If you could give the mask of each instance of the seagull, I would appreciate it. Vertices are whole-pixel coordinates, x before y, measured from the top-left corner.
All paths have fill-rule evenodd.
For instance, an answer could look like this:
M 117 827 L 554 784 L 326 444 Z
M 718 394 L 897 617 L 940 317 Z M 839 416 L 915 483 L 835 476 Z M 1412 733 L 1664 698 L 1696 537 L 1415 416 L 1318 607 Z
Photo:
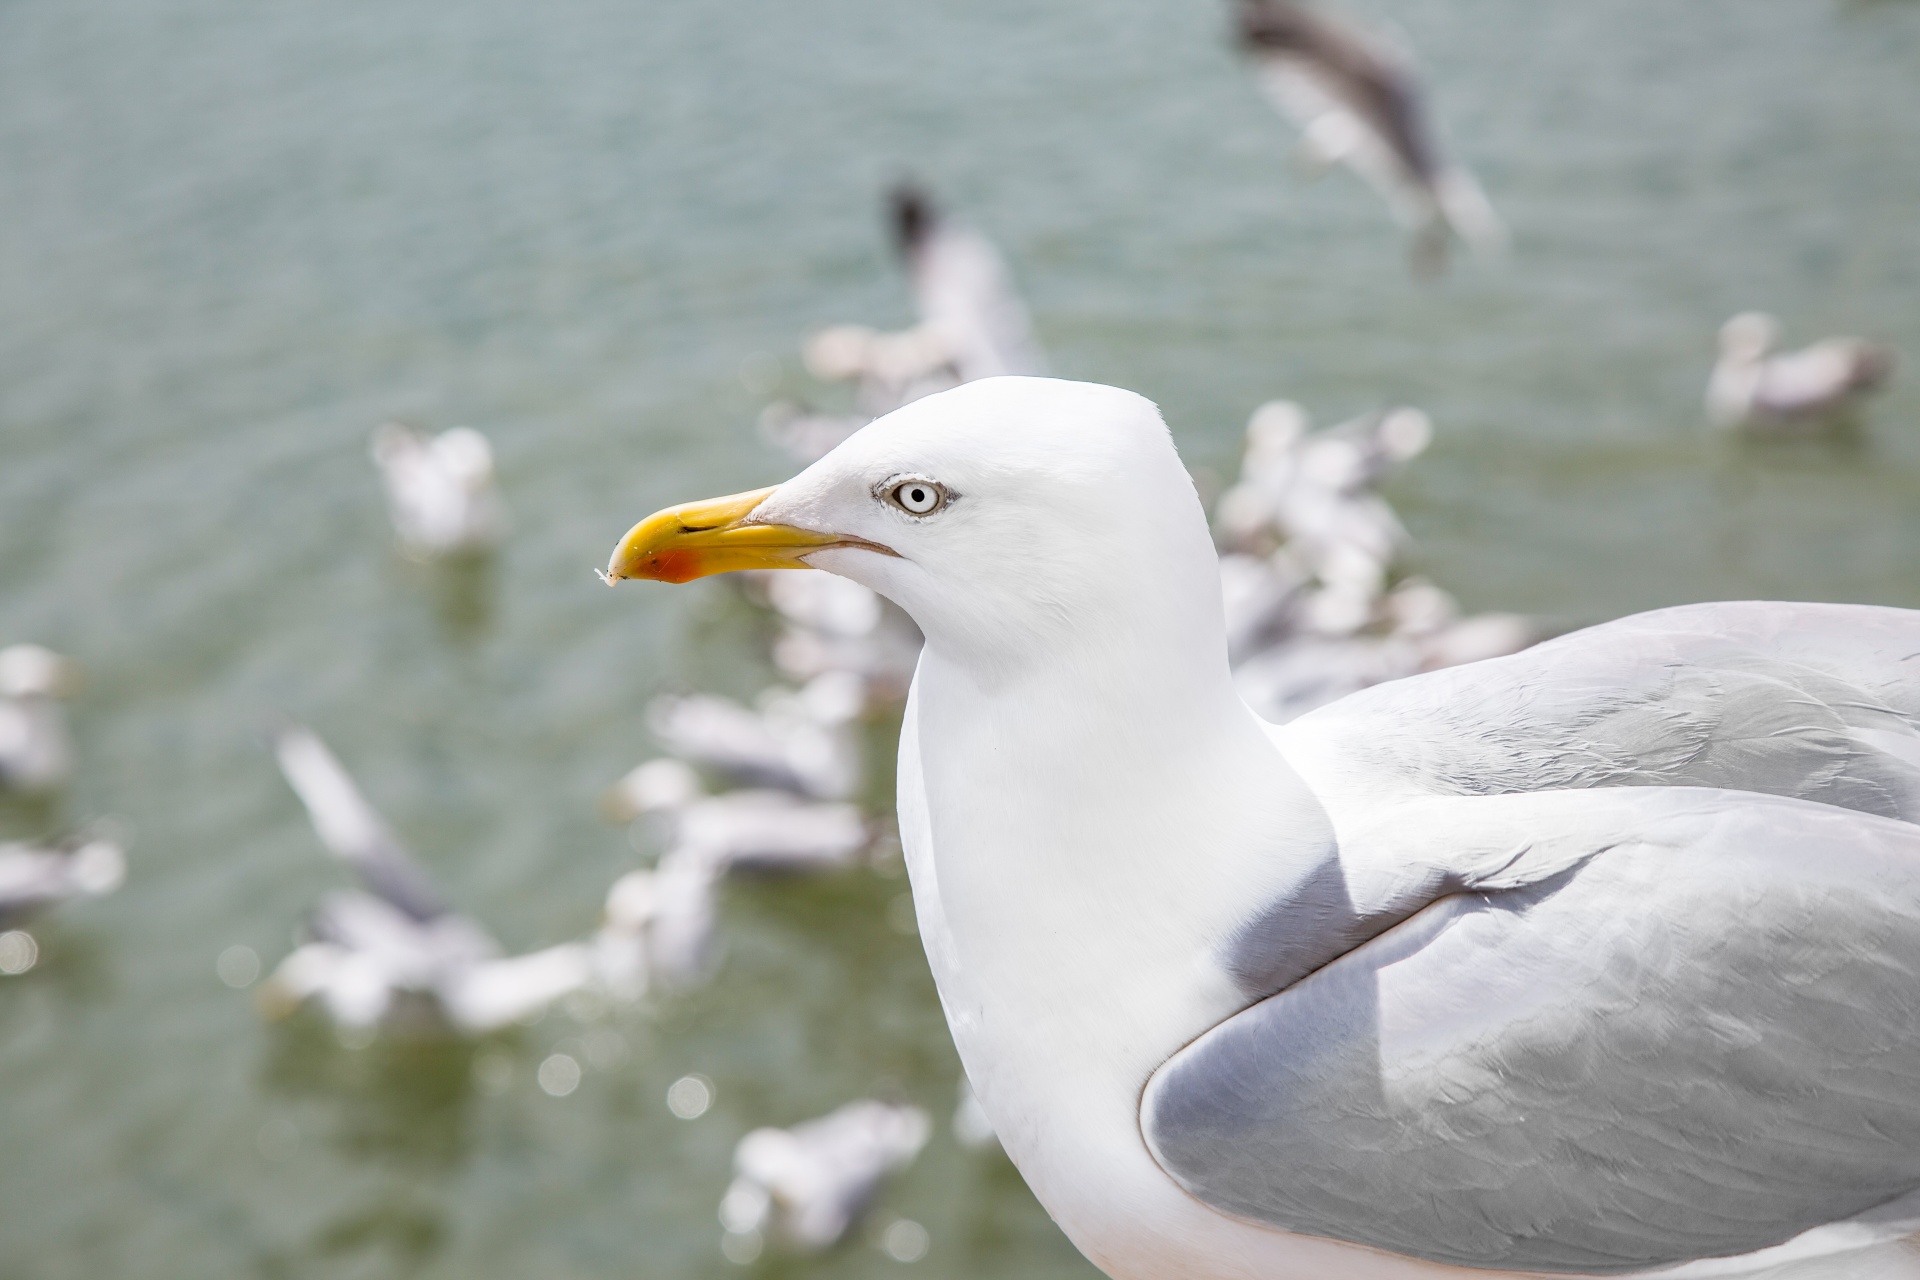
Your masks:
M 896 249 L 907 268 L 922 327 L 931 332 L 947 353 L 961 382 L 992 376 L 1043 373 L 1047 362 L 1034 336 L 1029 313 L 1014 287 L 1004 259 L 987 238 L 943 214 L 924 191 L 908 182 L 893 189 L 890 199 Z
M 374 433 L 371 452 L 384 481 L 393 525 L 403 554 L 422 561 L 475 555 L 493 549 L 504 532 L 504 516 L 495 484 L 493 454 L 486 437 L 472 427 L 456 427 L 435 436 L 425 435 L 397 422 L 386 423 Z
M 864 703 L 889 703 L 903 697 L 918 653 L 921 638 L 902 612 L 885 604 L 879 595 L 845 578 L 821 572 L 795 573 L 753 573 L 766 602 L 778 614 L 782 624 L 772 646 L 773 663 L 790 680 L 809 685 L 831 674 L 843 696 Z
M 463 1035 L 486 1035 L 539 1012 L 559 998 L 590 985 L 597 976 L 594 948 L 578 941 L 510 957 L 480 923 L 451 909 L 324 743 L 304 726 L 287 726 L 277 736 L 273 747 L 281 770 L 307 810 L 322 844 L 351 868 L 366 889 L 329 893 L 307 922 L 308 940 L 285 958 L 261 990 L 260 1005 L 269 1015 L 280 1016 L 315 998 L 340 1026 L 362 1030 L 442 1024 Z
M 1068 1237 L 1115 1280 L 1392 1280 L 1449 1276 L 1920 1277 L 1920 985 L 1920 613 L 1864 606 L 1746 602 L 1679 606 L 1570 633 L 1514 655 L 1379 684 L 1278 727 L 1259 719 L 1234 692 L 1207 517 L 1154 404 L 1109 386 L 1008 377 L 959 387 L 887 415 L 781 486 L 656 512 L 620 539 L 608 577 L 680 581 L 733 568 L 814 566 L 858 580 L 907 609 L 927 636 L 901 733 L 897 809 L 921 935 L 962 1062 L 1008 1154 Z
M 0 843 L 0 929 L 14 929 L 57 904 L 75 898 L 105 896 L 120 887 L 126 875 L 125 853 L 119 842 L 101 833 L 85 833 L 47 844 L 16 842 Z
M 1433 274 L 1444 266 L 1449 239 L 1455 235 L 1480 252 L 1499 252 L 1506 244 L 1506 231 L 1471 172 L 1444 159 L 1433 135 L 1418 77 L 1408 58 L 1391 45 L 1316 8 L 1284 0 L 1242 0 L 1239 16 L 1239 42 L 1257 63 L 1263 89 L 1277 110 L 1301 128 L 1300 156 L 1313 172 L 1344 162 L 1375 188 L 1414 233 L 1414 265 L 1421 274 Z
M 843 868 L 856 864 L 871 842 L 869 829 L 857 806 L 842 802 L 809 801 L 787 791 L 768 789 L 737 790 L 718 795 L 706 795 L 696 771 L 680 760 L 660 757 L 637 766 L 603 796 L 603 811 L 616 821 L 631 822 L 645 818 L 663 820 L 667 846 L 710 861 L 717 871 L 788 872 Z
M 931 1120 L 921 1108 L 861 1099 L 822 1117 L 787 1129 L 763 1128 L 749 1132 L 737 1145 L 734 1159 L 736 1176 L 723 1197 L 720 1214 L 723 1227 L 733 1236 L 761 1237 L 770 1227 L 780 1241 L 805 1252 L 821 1251 L 839 1242 L 858 1220 L 885 1179 L 909 1165 L 931 1135 Z
M 1833 422 L 1886 382 L 1894 368 L 1894 354 L 1889 348 L 1857 338 L 1830 338 L 1796 352 L 1776 353 L 1780 327 L 1772 315 L 1747 311 L 1727 321 L 1720 333 L 1720 355 L 1709 381 L 1705 400 L 1711 421 L 1722 427 L 1773 430 L 1814 427 Z
M 1252 633 L 1271 626 L 1273 612 L 1283 602 L 1312 629 L 1331 634 L 1350 634 L 1371 622 L 1387 586 L 1389 568 L 1410 539 L 1377 487 L 1387 475 L 1426 449 L 1433 430 L 1426 413 L 1407 407 L 1361 417 L 1315 433 L 1303 409 L 1289 401 L 1274 401 L 1261 406 L 1250 419 L 1241 480 L 1221 497 L 1219 522 L 1224 542 L 1233 550 L 1249 555 L 1284 541 L 1281 556 L 1267 558 L 1269 586 L 1257 591 L 1246 565 L 1228 569 L 1229 629 L 1238 653 Z M 1318 590 L 1305 593 L 1302 575 L 1318 581 Z
M 855 324 L 833 325 L 812 335 L 803 347 L 803 362 L 811 375 L 825 382 L 849 382 L 855 385 L 855 414 L 822 413 L 789 401 L 776 402 L 761 413 L 761 437 L 803 464 L 813 462 L 872 419 L 922 397 L 983 376 L 1044 373 L 1047 362 L 1003 257 L 987 238 L 941 213 L 923 189 L 906 182 L 889 191 L 887 202 L 895 249 L 908 273 L 918 318 L 916 325 L 892 332 Z
M 636 1001 L 653 989 L 680 990 L 695 986 L 712 972 L 715 964 L 713 937 L 715 915 L 714 886 L 724 867 L 721 860 L 701 849 L 681 847 L 665 853 L 654 868 L 631 871 L 616 880 L 606 896 L 604 924 L 589 942 L 598 989 L 619 1000 Z
M 820 800 L 844 800 L 856 791 L 862 773 L 858 744 L 851 725 L 861 708 L 862 694 L 828 673 L 796 692 L 776 687 L 763 693 L 759 711 L 714 694 L 666 695 L 650 704 L 647 721 L 654 735 L 669 752 L 749 786 L 779 788 Z
M 73 694 L 79 680 L 79 664 L 37 644 L 15 644 L 0 650 L 0 791 L 42 794 L 56 790 L 66 782 L 71 770 L 71 748 L 62 699 Z

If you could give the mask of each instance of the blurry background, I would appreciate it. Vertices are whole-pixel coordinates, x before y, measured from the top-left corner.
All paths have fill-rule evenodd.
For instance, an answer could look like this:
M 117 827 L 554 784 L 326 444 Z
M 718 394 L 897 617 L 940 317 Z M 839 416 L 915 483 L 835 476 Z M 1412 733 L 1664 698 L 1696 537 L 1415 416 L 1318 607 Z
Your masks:
M 724 891 L 725 967 L 707 988 L 587 1031 L 560 1014 L 478 1049 L 435 1043 L 344 1049 L 316 1019 L 269 1026 L 215 975 L 216 956 L 241 943 L 272 964 L 317 893 L 340 882 L 260 742 L 278 712 L 321 730 L 455 900 L 520 949 L 585 931 L 632 851 L 594 812 L 594 796 L 649 749 L 640 709 L 663 688 L 750 692 L 766 682 L 755 616 L 725 584 L 605 590 L 590 573 L 631 521 L 669 502 L 777 482 L 791 467 L 755 439 L 753 415 L 774 394 L 805 388 L 796 344 L 826 321 L 906 322 L 907 293 L 884 243 L 877 194 L 909 171 L 1007 252 L 1059 374 L 1131 386 L 1161 402 L 1190 466 L 1230 476 L 1247 412 L 1270 396 L 1298 398 L 1322 421 L 1405 401 L 1434 415 L 1436 445 L 1391 488 L 1428 572 L 1467 604 L 1583 623 L 1682 600 L 1758 596 L 1920 604 L 1920 5 L 1809 0 L 1610 0 L 1573 7 L 1500 0 L 1382 0 L 1352 9 L 1403 28 L 1429 77 L 1440 122 L 1516 231 L 1513 257 L 1418 286 L 1380 202 L 1347 173 L 1308 186 L 1286 168 L 1291 141 L 1230 46 L 1226 7 L 1201 0 L 861 0 L 506 4 L 275 0 L 0 0 L 0 642 L 34 639 L 81 658 L 91 678 L 73 708 L 80 766 L 60 817 L 119 814 L 134 835 L 125 890 L 47 923 L 34 972 L 0 980 L 0 1277 L 723 1275 L 714 1211 L 737 1137 L 877 1089 L 921 1102 L 942 1129 L 881 1207 L 927 1226 L 930 1252 L 907 1265 L 860 1239 L 821 1259 L 760 1261 L 767 1274 L 1091 1276 L 1001 1158 L 961 1151 L 945 1131 L 958 1072 L 917 941 L 888 920 L 905 881 L 870 872 Z M 1782 315 L 1794 343 L 1841 331 L 1889 340 L 1909 361 L 1852 443 L 1751 445 L 1710 437 L 1698 406 L 1720 321 L 1747 306 Z M 488 577 L 431 574 L 394 554 L 366 438 L 387 416 L 490 434 L 515 531 Z M 685 1122 L 665 1106 L 668 1083 L 692 1071 L 716 1082 L 713 1108 Z M 587 1065 L 569 1097 L 541 1092 L 534 1067 L 559 1048 Z M 7 812 L 16 835 L 48 815 Z

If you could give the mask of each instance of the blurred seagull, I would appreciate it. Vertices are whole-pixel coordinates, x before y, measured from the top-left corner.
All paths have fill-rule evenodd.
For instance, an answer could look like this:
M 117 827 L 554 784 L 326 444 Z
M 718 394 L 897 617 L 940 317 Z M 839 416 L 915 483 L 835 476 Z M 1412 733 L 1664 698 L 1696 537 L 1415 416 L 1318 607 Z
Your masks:
M 785 677 L 809 685 L 831 675 L 842 692 L 832 696 L 864 702 L 891 700 L 903 696 L 921 646 L 921 637 L 906 615 L 861 585 L 828 573 L 767 571 L 755 575 L 768 603 L 778 614 L 783 625 L 773 644 L 773 660 Z M 817 696 L 825 697 L 831 685 L 822 685 Z
M 1046 361 L 1002 255 L 983 235 L 942 215 L 922 189 L 905 182 L 889 192 L 886 205 L 895 248 L 908 274 L 919 321 L 897 332 L 853 324 L 836 325 L 816 332 L 803 347 L 803 361 L 810 374 L 825 382 L 850 382 L 856 387 L 854 414 L 823 413 L 787 400 L 768 406 L 759 419 L 761 437 L 804 464 L 824 455 L 872 419 L 925 396 L 985 376 L 1045 373 Z
M 44 845 L 11 842 L 0 844 L 0 929 L 13 929 L 51 907 L 72 898 L 105 896 L 124 882 L 126 868 L 124 852 L 119 842 L 100 834 L 84 834 Z
M 817 799 L 836 800 L 848 798 L 858 786 L 861 772 L 858 745 L 850 728 L 864 700 L 857 688 L 850 691 L 845 681 L 822 676 L 797 692 L 778 688 L 764 692 L 757 712 L 723 696 L 707 694 L 671 695 L 656 699 L 647 712 L 649 727 L 668 752 L 746 785 L 779 788 Z
M 341 891 L 327 895 L 308 922 L 309 940 L 284 960 L 261 991 L 262 1008 L 281 1015 L 309 999 L 318 999 L 340 1025 L 366 1029 L 405 1020 L 417 1010 L 465 1034 L 486 1034 L 530 1015 L 594 980 L 593 952 L 586 944 L 571 943 L 519 956 L 502 956 L 502 948 L 477 921 L 452 911 L 323 742 L 308 729 L 292 725 L 276 736 L 275 753 L 284 775 L 307 809 L 317 834 L 331 853 L 351 867 L 368 891 Z
M 692 851 L 712 862 L 718 871 L 807 871 L 848 866 L 857 861 L 870 842 L 868 828 L 857 807 L 849 803 L 809 801 L 787 791 L 754 789 L 707 796 L 695 771 L 682 761 L 663 757 L 641 764 L 609 790 L 602 803 L 608 816 L 623 822 L 655 817 L 666 824 L 665 842 L 670 849 Z
M 504 532 L 504 518 L 496 487 L 492 450 L 484 435 L 471 427 L 456 427 L 432 437 L 397 422 L 388 422 L 375 431 L 371 453 L 382 474 L 392 520 L 402 551 L 413 559 L 428 560 L 476 554 L 492 549 Z
M 1727 321 L 1720 332 L 1720 355 L 1709 381 L 1706 396 L 1708 414 L 1717 425 L 1729 428 L 1775 429 L 1816 426 L 1838 419 L 1866 395 L 1878 389 L 1892 373 L 1896 358 L 1890 348 L 1853 337 L 1830 338 L 1793 353 L 1775 353 L 1780 334 L 1776 318 L 1761 312 L 1745 312 Z
M 60 701 L 76 689 L 80 672 L 77 663 L 36 644 L 16 644 L 0 650 L 0 790 L 39 793 L 55 790 L 66 782 L 71 769 L 71 749 L 65 713 Z
M 697 850 L 673 849 L 663 856 L 655 868 L 630 872 L 617 879 L 607 894 L 603 926 L 590 942 L 596 980 L 602 990 L 619 999 L 635 1001 L 657 987 L 676 989 L 694 986 L 714 968 L 715 885 L 723 868 L 717 859 Z
M 912 184 L 900 184 L 890 195 L 896 249 L 907 267 L 922 327 L 932 332 L 962 382 L 1000 375 L 1045 373 L 1047 362 L 1034 336 L 1028 311 L 1014 288 L 1003 257 L 983 235 L 945 217 L 922 190 Z
M 884 1179 L 909 1165 L 930 1137 L 931 1123 L 926 1113 L 917 1107 L 862 1100 L 790 1129 L 762 1128 L 748 1133 L 735 1149 L 736 1177 L 726 1192 L 719 1211 L 723 1226 L 731 1235 L 758 1235 L 769 1230 L 781 1241 L 803 1251 L 825 1250 L 843 1238 L 867 1207 Z
M 1506 246 L 1506 231 L 1471 172 L 1442 156 L 1428 118 L 1419 81 L 1409 59 L 1387 43 L 1319 10 L 1285 0 L 1243 0 L 1239 17 L 1240 43 L 1257 62 L 1262 86 L 1275 107 L 1301 129 L 1300 156 L 1316 171 L 1344 162 L 1376 188 L 1403 221 L 1414 229 L 1414 265 L 1419 274 L 1434 274 L 1444 267 L 1450 235 L 1458 237 L 1480 252 L 1497 252 Z
M 1372 623 L 1387 585 L 1389 569 L 1408 540 L 1402 524 L 1376 488 L 1391 471 L 1426 449 L 1433 427 L 1424 412 L 1403 407 L 1311 433 L 1305 411 L 1292 402 L 1276 401 L 1261 406 L 1250 419 L 1241 480 L 1222 496 L 1217 523 L 1230 554 L 1222 563 L 1230 642 L 1237 660 L 1273 634 L 1283 621 L 1326 634 L 1348 634 Z

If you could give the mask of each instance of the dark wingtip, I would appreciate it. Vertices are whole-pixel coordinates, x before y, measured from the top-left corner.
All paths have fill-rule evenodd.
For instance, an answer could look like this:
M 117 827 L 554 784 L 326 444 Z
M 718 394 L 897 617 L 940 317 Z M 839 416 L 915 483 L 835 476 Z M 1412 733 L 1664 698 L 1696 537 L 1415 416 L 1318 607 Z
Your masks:
M 894 184 L 888 194 L 888 206 L 896 251 L 904 257 L 912 253 L 923 241 L 937 216 L 930 198 L 922 186 L 911 179 L 902 179 Z

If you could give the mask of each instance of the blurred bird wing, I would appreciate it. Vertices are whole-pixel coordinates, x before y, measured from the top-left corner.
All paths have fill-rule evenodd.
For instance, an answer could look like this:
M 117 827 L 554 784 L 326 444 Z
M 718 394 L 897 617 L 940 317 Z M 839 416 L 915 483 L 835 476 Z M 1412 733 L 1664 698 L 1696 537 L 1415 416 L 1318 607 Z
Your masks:
M 278 735 L 274 748 L 281 770 L 305 806 L 318 836 L 331 853 L 350 865 L 366 886 L 413 919 L 423 921 L 445 913 L 446 905 L 425 874 L 359 790 L 338 760 L 315 734 L 301 726 L 290 726 Z

